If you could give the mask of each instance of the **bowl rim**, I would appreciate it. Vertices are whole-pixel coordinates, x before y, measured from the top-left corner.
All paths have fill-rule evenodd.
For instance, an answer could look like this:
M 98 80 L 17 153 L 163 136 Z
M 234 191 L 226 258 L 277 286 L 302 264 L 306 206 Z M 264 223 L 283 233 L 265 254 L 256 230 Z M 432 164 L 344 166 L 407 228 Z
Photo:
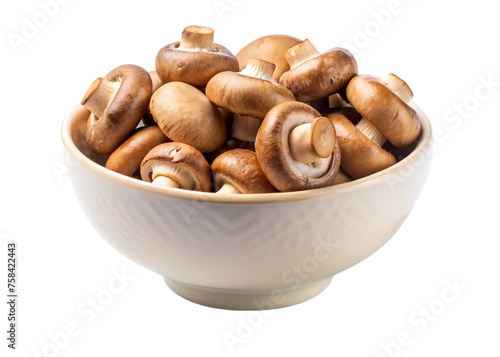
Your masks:
M 84 107 L 78 104 L 66 115 L 61 127 L 61 138 L 64 146 L 74 160 L 88 170 L 105 178 L 129 187 L 164 196 L 201 202 L 226 203 L 239 203 L 243 204 L 256 203 L 274 203 L 306 200 L 353 190 L 358 190 L 386 181 L 391 174 L 395 174 L 405 166 L 418 161 L 422 155 L 432 155 L 428 152 L 432 147 L 432 129 L 430 121 L 424 112 L 414 102 L 410 102 L 410 106 L 416 111 L 420 119 L 422 129 L 416 146 L 408 156 L 388 168 L 368 176 L 348 182 L 327 187 L 300 191 L 253 194 L 242 194 L 220 195 L 210 192 L 193 191 L 162 187 L 114 172 L 93 161 L 80 151 L 72 139 L 71 132 L 72 124 L 80 111 L 89 111 Z

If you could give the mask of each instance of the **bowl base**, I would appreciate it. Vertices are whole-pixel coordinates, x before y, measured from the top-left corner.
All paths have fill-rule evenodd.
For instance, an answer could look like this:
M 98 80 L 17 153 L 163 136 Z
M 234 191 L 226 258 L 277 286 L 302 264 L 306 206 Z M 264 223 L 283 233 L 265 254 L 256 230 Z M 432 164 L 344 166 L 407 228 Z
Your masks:
M 163 277 L 170 289 L 180 296 L 192 302 L 209 307 L 232 310 L 265 310 L 285 307 L 294 305 L 303 302 L 312 298 L 320 293 L 330 284 L 332 277 L 320 280 L 306 285 L 302 285 L 295 289 L 285 290 L 280 289 L 268 290 L 238 290 L 211 288 L 183 283 Z

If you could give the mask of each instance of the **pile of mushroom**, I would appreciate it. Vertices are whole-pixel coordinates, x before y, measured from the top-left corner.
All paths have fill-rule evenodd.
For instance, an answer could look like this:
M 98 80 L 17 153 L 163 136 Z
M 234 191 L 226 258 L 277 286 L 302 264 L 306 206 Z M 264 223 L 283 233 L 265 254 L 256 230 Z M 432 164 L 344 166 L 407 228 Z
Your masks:
M 86 129 L 86 138 L 90 147 L 99 154 L 109 154 L 105 167 L 112 171 L 168 189 L 194 190 L 219 194 L 247 194 L 285 192 L 322 188 L 355 180 L 386 169 L 411 152 L 420 135 L 420 121 L 416 112 L 408 105 L 414 95 L 408 85 L 393 73 L 384 79 L 358 73 L 358 65 L 353 55 L 345 49 L 336 47 L 324 52 L 318 51 L 308 39 L 302 40 L 286 35 L 270 35 L 261 37 L 247 44 L 235 55 L 227 48 L 214 42 L 214 29 L 202 26 L 188 26 L 182 32 L 180 40 L 162 47 L 157 53 L 155 68 L 149 71 L 136 65 L 123 65 L 91 83 L 81 102 L 90 112 Z

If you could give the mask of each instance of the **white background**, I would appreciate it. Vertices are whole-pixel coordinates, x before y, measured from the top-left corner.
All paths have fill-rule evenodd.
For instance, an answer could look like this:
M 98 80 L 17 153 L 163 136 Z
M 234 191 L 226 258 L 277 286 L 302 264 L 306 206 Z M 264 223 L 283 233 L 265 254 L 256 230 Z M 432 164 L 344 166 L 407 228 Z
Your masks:
M 427 0 L 327 1 L 252 1 L 248 0 L 194 1 L 130 1 L 62 0 L 57 7 L 41 6 L 50 0 L 3 1 L 0 6 L 1 86 L 2 126 L 0 133 L 1 184 L 0 189 L 0 292 L 6 297 L 6 241 L 15 240 L 19 245 L 18 350 L 13 353 L 6 347 L 7 311 L 3 296 L 0 300 L 0 356 L 197 356 L 374 356 L 499 356 L 500 347 L 497 341 L 500 332 L 499 227 L 498 149 L 500 85 L 500 24 L 496 10 L 486 0 L 440 2 Z M 391 241 L 367 260 L 337 275 L 325 291 L 306 303 L 265 314 L 211 309 L 191 303 L 170 292 L 160 277 L 118 254 L 99 237 L 82 213 L 69 182 L 60 135 L 61 120 L 76 105 L 91 82 L 121 64 L 132 63 L 153 71 L 156 52 L 164 45 L 178 40 L 183 27 L 194 24 L 214 27 L 215 40 L 237 53 L 245 44 L 265 34 L 282 33 L 310 39 L 321 52 L 336 46 L 346 46 L 357 58 L 360 73 L 383 75 L 392 71 L 406 80 L 415 92 L 415 100 L 428 115 L 435 130 L 435 157 L 430 177 L 411 215 Z M 117 273 L 129 276 L 107 304 L 91 308 L 91 298 L 110 296 L 106 291 Z M 233 346 L 224 341 L 228 336 L 240 338 Z M 67 338 L 61 334 L 67 328 L 74 334 Z M 227 4 L 217 12 L 215 5 Z M 28 21 L 38 27 L 29 29 Z

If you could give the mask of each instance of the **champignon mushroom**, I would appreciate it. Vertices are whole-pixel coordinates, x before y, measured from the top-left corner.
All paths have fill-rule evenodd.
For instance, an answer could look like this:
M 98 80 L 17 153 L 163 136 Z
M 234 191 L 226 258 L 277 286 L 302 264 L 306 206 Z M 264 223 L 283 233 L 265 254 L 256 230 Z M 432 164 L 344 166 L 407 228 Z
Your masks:
M 260 122 L 271 108 L 280 103 L 287 101 L 295 101 L 293 94 L 287 89 L 275 82 L 272 78 L 273 73 L 276 66 L 269 62 L 258 59 L 249 59 L 247 65 L 243 71 L 238 73 L 230 72 L 223 72 L 216 75 L 208 82 L 206 89 L 206 96 L 214 103 L 218 106 L 225 108 L 236 114 L 233 123 L 231 134 L 236 139 L 247 141 L 254 141 L 256 133 L 255 128 L 259 126 Z M 249 125 L 247 121 L 251 121 Z
M 204 153 L 212 152 L 223 144 L 226 138 L 227 134 L 225 123 L 220 111 L 214 106 L 200 90 L 188 84 L 180 82 L 169 82 L 160 87 L 152 96 L 150 106 L 152 114 L 154 119 L 166 136 L 173 141 L 186 143 L 194 147 Z
M 290 48 L 300 43 L 302 41 L 292 36 L 284 35 L 268 35 L 259 38 L 251 42 L 244 47 L 236 54 L 239 64 L 239 70 L 242 71 L 247 65 L 248 60 L 252 58 L 258 58 L 275 64 L 276 66 L 272 76 L 275 81 L 278 81 L 282 74 L 290 69 L 290 66 L 285 57 L 285 52 Z
M 225 152 L 217 157 L 213 162 L 211 166 L 214 183 L 214 187 L 217 193 L 222 194 L 228 194 L 233 193 L 237 194 L 258 193 L 265 193 L 276 192 L 276 190 L 268 180 L 259 164 L 256 154 L 252 151 L 244 149 L 235 149 Z
M 105 167 L 111 170 L 127 176 L 132 176 L 138 170 L 143 159 L 150 150 L 160 144 L 169 141 L 169 140 L 159 128 L 159 127 L 155 125 L 153 126 L 146 126 L 139 128 L 123 143 L 111 154 L 106 162 Z
M 352 178 L 356 179 L 361 178 L 382 170 L 396 163 L 395 157 L 380 146 L 359 130 L 356 127 L 347 117 L 339 113 L 335 112 L 327 115 L 335 127 L 337 140 L 339 143 L 342 154 L 341 159 L 341 166 Z
M 339 145 L 336 139 L 335 128 L 329 119 L 321 117 L 320 113 L 307 104 L 299 102 L 284 102 L 271 109 L 263 121 L 256 138 L 255 147 L 259 162 L 267 178 L 280 191 L 293 191 L 317 188 L 332 185 L 339 169 L 341 156 Z
M 289 49 L 285 55 L 290 65 L 290 70 L 284 73 L 280 78 L 279 83 L 289 89 L 299 101 L 306 102 L 325 97 L 340 91 L 345 88 L 350 79 L 357 74 L 357 64 L 353 55 L 345 49 L 341 48 L 333 48 L 322 54 L 314 47 L 308 39 Z
M 357 127 L 380 146 L 387 140 L 391 142 L 395 147 L 402 148 L 409 146 L 417 140 L 420 134 L 421 126 L 418 116 L 414 109 L 406 104 L 412 99 L 412 93 L 406 83 L 393 74 L 390 74 L 385 84 L 374 77 L 369 75 L 357 75 L 349 82 L 346 92 L 348 100 L 358 112 L 362 115 L 363 119 L 358 123 Z
M 216 74 L 223 71 L 238 71 L 239 66 L 236 58 L 228 49 L 221 45 L 213 42 L 214 32 L 212 28 L 201 26 L 188 26 L 182 31 L 181 41 L 172 43 L 162 48 L 158 53 L 156 59 L 156 70 L 163 83 L 175 81 L 179 81 L 190 84 L 197 87 L 204 87 L 211 78 Z
M 80 103 L 91 111 L 86 130 L 86 139 L 93 150 L 99 153 L 105 154 L 113 152 L 131 133 L 137 126 L 145 112 L 151 97 L 152 87 L 151 76 L 142 68 L 135 65 L 123 65 L 109 72 L 105 78 L 98 78 L 92 83 Z
M 140 170 L 142 181 L 151 182 L 156 185 L 166 187 L 208 192 L 211 190 L 210 166 L 204 157 L 202 153 L 195 148 L 187 144 L 176 142 L 167 142 L 159 145 L 150 150 L 144 158 L 141 164 Z

